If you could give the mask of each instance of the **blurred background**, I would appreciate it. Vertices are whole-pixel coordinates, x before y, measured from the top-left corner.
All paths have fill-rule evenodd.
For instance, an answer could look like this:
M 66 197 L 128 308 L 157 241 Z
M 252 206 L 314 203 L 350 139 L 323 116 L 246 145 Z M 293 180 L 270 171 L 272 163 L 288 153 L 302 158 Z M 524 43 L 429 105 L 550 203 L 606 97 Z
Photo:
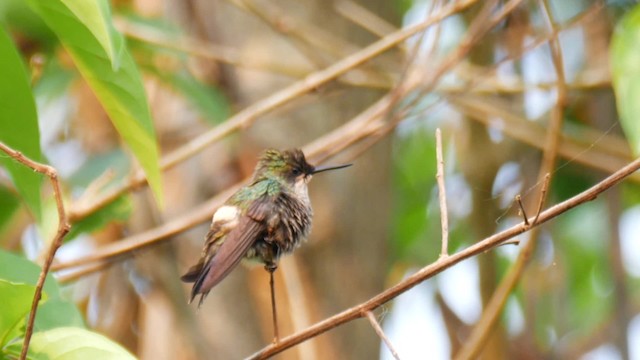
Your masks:
M 123 345 L 141 359 L 234 359 L 246 357 L 270 343 L 272 336 L 268 276 L 262 267 L 240 267 L 212 291 L 200 309 L 186 303 L 189 289 L 178 277 L 199 257 L 210 217 L 231 188 L 251 175 L 258 155 L 265 148 L 304 148 L 313 164 L 355 162 L 352 168 L 316 176 L 309 187 L 315 215 L 311 237 L 294 255 L 284 258 L 275 277 L 282 335 L 289 335 L 366 300 L 438 258 L 440 251 L 440 217 L 436 179 L 435 128 L 442 128 L 451 254 L 522 220 L 513 199 L 520 193 L 528 215 L 533 216 L 542 195 L 549 206 L 579 193 L 633 159 L 619 122 L 611 80 L 609 45 L 617 21 L 635 5 L 635 1 L 482 1 L 452 8 L 455 2 L 431 0 L 112 0 L 111 16 L 142 74 L 161 154 L 165 155 L 190 145 L 202 134 L 225 125 L 232 114 L 254 113 L 241 127 L 163 172 L 164 207 L 159 208 L 147 186 L 141 184 L 105 207 L 81 216 L 56 256 L 55 273 L 65 295 L 77 304 L 87 325 Z M 640 196 L 637 173 L 621 185 L 536 230 L 533 254 L 480 352 L 482 359 L 640 359 Z M 138 166 L 93 93 L 53 33 L 21 0 L 2 0 L 0 17 L 29 66 L 37 100 L 42 150 L 47 161 L 59 170 L 71 211 L 98 196 L 102 190 L 127 182 Z M 447 359 L 459 354 L 499 284 L 531 239 L 526 233 L 516 245 L 505 245 L 462 262 L 382 306 L 375 314 L 402 359 Z M 392 359 L 367 320 L 361 318 L 279 354 L 280 359 Z M 0 247 L 41 263 L 46 241 L 6 175 L 0 172 Z M 448 11 L 451 15 L 382 53 L 363 57 L 360 66 L 262 111 L 278 92 L 386 37 Z M 549 192 L 541 195 L 542 175 L 551 173 Z M 44 209 L 55 215 L 52 201 Z

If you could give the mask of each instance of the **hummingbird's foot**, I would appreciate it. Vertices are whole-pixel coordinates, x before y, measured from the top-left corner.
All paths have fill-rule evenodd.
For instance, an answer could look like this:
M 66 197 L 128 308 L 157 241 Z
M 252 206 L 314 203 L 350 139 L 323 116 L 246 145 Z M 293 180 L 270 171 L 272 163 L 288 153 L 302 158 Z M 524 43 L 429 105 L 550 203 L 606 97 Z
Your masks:
M 266 264 L 265 264 L 264 268 L 266 268 L 264 269 L 270 273 L 274 273 L 277 270 L 278 266 L 275 262 L 271 262 Z
M 274 337 L 272 341 L 272 344 L 277 345 L 279 343 L 279 339 L 278 337 Z

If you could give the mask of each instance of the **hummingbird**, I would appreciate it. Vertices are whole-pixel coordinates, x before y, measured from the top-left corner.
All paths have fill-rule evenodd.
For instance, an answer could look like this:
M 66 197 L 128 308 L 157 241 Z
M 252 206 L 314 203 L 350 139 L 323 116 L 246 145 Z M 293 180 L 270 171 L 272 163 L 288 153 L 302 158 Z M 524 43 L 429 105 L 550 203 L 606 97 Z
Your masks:
M 352 164 L 334 166 L 316 167 L 308 163 L 303 152 L 299 149 L 283 150 L 267 149 L 261 155 L 248 185 L 242 187 L 236 192 L 214 213 L 210 229 L 205 237 L 205 243 L 198 263 L 193 266 L 181 277 L 182 281 L 193 284 L 190 299 L 190 303 L 200 294 L 199 307 L 212 288 L 222 281 L 238 264 L 243 259 L 261 262 L 272 277 L 272 302 L 273 300 L 273 273 L 281 256 L 293 252 L 309 234 L 311 227 L 313 212 L 308 194 L 308 184 L 314 174 L 347 167 Z

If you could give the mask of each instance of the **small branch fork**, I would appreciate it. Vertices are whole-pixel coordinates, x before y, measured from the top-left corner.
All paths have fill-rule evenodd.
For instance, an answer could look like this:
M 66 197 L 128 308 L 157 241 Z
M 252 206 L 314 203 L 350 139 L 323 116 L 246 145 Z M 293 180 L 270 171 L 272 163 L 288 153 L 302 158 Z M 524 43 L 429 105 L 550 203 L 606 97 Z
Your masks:
M 19 359 L 22 360 L 26 359 L 27 354 L 30 341 L 33 331 L 35 319 L 44 284 L 56 252 L 61 245 L 64 237 L 69 232 L 70 228 L 64 206 L 56 169 L 50 166 L 36 162 L 28 158 L 18 151 L 12 149 L 0 141 L 0 150 L 8 154 L 10 157 L 37 172 L 45 175 L 50 179 L 52 186 L 56 203 L 59 221 L 56 235 L 50 245 L 47 255 L 37 282 L 35 291 L 25 333 L 22 350 Z

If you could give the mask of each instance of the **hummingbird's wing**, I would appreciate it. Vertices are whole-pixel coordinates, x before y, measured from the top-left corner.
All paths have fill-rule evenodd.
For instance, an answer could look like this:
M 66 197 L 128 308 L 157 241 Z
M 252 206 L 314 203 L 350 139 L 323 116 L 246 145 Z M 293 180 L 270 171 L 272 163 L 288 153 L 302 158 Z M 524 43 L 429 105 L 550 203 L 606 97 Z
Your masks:
M 267 217 L 271 212 L 274 205 L 273 197 L 265 194 L 250 205 L 245 214 L 240 216 L 238 224 L 224 236 L 214 255 L 210 257 L 197 276 L 191 292 L 191 302 L 199 294 L 203 295 L 200 301 L 201 302 L 209 291 L 230 273 L 240 261 L 250 248 L 259 238 L 264 236 L 268 230 L 267 221 Z

